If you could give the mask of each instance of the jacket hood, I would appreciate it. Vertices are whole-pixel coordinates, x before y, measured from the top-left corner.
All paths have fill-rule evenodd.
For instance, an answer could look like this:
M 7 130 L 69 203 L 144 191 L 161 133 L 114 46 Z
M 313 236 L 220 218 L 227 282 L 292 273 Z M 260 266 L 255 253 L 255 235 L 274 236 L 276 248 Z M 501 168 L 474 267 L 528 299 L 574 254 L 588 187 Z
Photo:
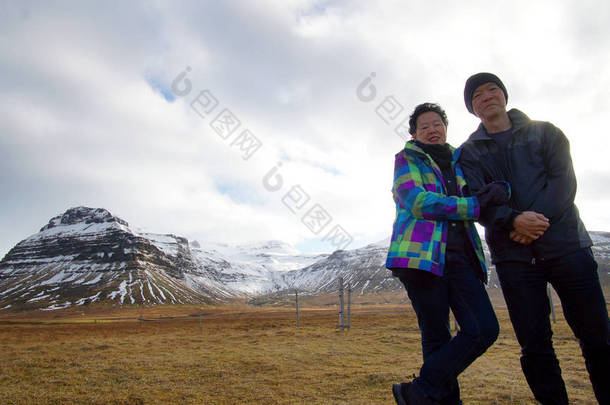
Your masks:
M 507 113 L 512 124 L 511 131 L 514 132 L 520 129 L 530 123 L 531 119 L 524 113 L 517 109 L 510 109 Z M 470 135 L 469 140 L 490 140 L 492 139 L 487 133 L 482 123 L 480 123 L 476 131 Z

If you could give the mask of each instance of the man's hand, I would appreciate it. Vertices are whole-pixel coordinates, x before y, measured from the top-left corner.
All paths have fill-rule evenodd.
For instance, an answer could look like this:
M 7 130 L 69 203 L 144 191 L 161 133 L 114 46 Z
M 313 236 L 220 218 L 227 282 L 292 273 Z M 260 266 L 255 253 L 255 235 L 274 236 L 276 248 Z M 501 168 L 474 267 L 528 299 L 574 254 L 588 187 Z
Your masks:
M 514 229 L 517 233 L 530 239 L 535 240 L 539 238 L 548 228 L 550 224 L 548 219 L 543 215 L 533 211 L 525 211 L 515 218 L 513 223 Z
M 515 242 L 525 245 L 528 245 L 532 243 L 535 239 L 530 238 L 522 234 L 515 230 L 514 230 L 510 232 L 510 239 Z

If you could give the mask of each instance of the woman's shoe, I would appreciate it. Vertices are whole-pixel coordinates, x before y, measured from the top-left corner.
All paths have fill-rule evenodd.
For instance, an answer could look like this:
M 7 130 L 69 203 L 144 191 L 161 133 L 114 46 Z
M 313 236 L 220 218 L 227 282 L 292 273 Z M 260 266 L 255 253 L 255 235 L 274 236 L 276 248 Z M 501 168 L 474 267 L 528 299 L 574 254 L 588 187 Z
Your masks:
M 393 384 L 392 389 L 393 395 L 397 405 L 409 405 L 408 399 L 410 383 L 399 383 L 397 384 Z

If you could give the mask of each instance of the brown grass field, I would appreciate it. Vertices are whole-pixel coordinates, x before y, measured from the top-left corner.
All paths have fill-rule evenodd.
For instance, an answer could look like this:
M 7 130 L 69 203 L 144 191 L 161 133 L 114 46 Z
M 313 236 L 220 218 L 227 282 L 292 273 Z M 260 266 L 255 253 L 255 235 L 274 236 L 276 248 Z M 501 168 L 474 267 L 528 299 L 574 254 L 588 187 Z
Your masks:
M 165 306 L 145 308 L 83 308 L 44 312 L 0 313 L 0 404 L 374 404 L 394 404 L 390 384 L 405 380 L 418 371 L 421 361 L 419 334 L 416 319 L 408 303 L 377 305 L 354 304 L 350 330 L 338 330 L 338 308 L 330 301 L 315 308 L 304 303 L 300 315 L 300 328 L 296 328 L 294 309 L 289 307 L 253 308 L 244 304 L 214 307 Z M 505 309 L 497 309 L 502 329 L 498 342 L 459 377 L 464 404 L 536 404 L 519 367 L 519 349 Z M 554 327 L 554 344 L 559 357 L 571 402 L 575 404 L 596 404 L 578 344 L 558 309 L 558 319 Z M 198 318 L 141 322 L 134 319 L 193 314 L 203 312 L 201 331 Z M 118 317 L 131 320 L 101 320 Z

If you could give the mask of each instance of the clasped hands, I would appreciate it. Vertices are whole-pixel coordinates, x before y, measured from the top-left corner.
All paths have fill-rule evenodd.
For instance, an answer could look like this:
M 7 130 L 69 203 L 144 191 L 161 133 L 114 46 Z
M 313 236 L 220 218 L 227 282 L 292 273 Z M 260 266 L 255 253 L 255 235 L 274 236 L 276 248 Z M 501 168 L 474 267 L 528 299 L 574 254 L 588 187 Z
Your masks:
M 541 214 L 533 211 L 524 211 L 515 218 L 513 223 L 514 229 L 510 233 L 510 239 L 521 244 L 528 245 L 543 235 L 550 225 L 548 218 Z
M 532 211 L 526 211 L 521 213 L 514 219 L 513 224 L 514 229 L 509 234 L 511 240 L 524 245 L 528 245 L 543 235 L 550 225 L 549 219 L 539 213 Z M 479 201 L 481 207 L 489 207 L 504 204 L 509 200 L 508 190 L 505 185 L 500 182 L 494 182 L 486 185 L 475 194 Z

